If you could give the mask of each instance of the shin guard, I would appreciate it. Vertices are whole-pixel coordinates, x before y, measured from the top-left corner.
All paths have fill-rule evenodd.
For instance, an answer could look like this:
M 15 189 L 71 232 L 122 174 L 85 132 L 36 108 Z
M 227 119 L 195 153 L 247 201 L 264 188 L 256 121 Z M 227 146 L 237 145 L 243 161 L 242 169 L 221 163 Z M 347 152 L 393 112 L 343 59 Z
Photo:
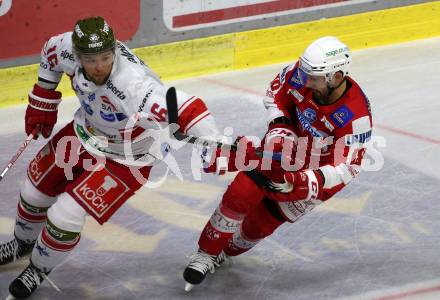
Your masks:
M 243 218 L 243 216 L 232 211 L 226 208 L 220 204 L 215 211 L 208 222 L 205 226 L 201 234 L 199 241 L 199 248 L 206 253 L 213 255 L 219 255 L 232 235 L 238 228 Z
M 39 207 L 31 205 L 27 202 L 21 196 L 17 209 L 17 214 L 14 232 L 16 238 L 27 243 L 33 243 L 37 239 L 38 235 L 43 227 L 47 217 L 47 207 Z
M 46 224 L 38 238 L 32 253 L 31 261 L 37 268 L 45 272 L 49 272 L 57 265 L 63 261 L 78 243 L 80 239 L 80 232 L 71 232 L 60 229 L 47 220 Z

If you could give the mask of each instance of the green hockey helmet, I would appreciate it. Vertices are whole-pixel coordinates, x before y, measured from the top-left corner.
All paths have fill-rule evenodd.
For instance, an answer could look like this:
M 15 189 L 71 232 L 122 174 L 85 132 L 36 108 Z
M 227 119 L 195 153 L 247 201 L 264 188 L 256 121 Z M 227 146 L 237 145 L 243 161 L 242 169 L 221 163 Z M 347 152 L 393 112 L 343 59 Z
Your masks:
M 81 54 L 94 54 L 104 52 L 110 50 L 114 50 L 115 46 L 115 39 L 112 28 L 108 24 L 103 18 L 98 16 L 99 17 L 92 17 L 80 20 L 75 24 L 74 30 L 72 35 L 72 39 L 73 47 L 76 53 Z

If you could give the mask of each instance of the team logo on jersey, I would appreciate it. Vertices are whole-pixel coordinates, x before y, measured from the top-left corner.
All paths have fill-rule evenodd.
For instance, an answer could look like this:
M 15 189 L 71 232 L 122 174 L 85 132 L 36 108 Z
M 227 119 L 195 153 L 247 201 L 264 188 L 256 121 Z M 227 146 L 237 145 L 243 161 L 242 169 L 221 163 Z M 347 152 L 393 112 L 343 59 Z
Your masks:
M 106 113 L 102 111 L 100 111 L 100 115 L 102 119 L 108 122 L 115 122 L 116 120 L 121 121 L 127 118 L 127 117 L 125 114 L 121 113 Z
M 137 64 L 137 60 L 136 62 L 135 57 L 124 45 L 121 44 L 119 44 L 117 45 L 121 52 L 121 55 L 127 58 L 127 60 L 133 63 Z
M 345 143 L 347 146 L 351 146 L 351 145 L 360 143 L 363 144 L 368 142 L 371 138 L 372 134 L 372 130 L 369 130 L 369 131 L 362 133 L 358 134 L 346 135 L 345 138 Z
M 86 127 L 88 132 L 93 135 L 97 136 L 99 136 L 97 135 L 106 137 L 110 140 L 108 141 L 115 140 L 117 137 L 118 136 L 114 134 L 110 134 L 96 128 L 92 127 L 88 121 L 86 119 Z M 82 130 L 84 130 L 83 128 Z
M 311 108 L 307 108 L 303 113 L 305 117 L 309 122 L 311 124 L 313 124 L 316 120 L 317 119 L 316 112 Z
M 116 119 L 114 114 L 112 113 L 106 113 L 102 111 L 100 111 L 100 114 L 101 118 L 105 120 L 106 121 L 110 122 L 114 122 Z
M 112 174 L 103 167 L 101 170 L 92 172 L 77 186 L 72 191 L 75 197 L 83 206 L 85 205 L 94 217 L 103 217 L 105 213 L 109 211 L 113 205 L 116 205 L 119 200 L 123 201 L 129 189 L 125 183 L 117 177 Z
M 92 115 L 93 115 L 94 111 L 92 110 L 91 106 L 84 101 L 81 101 L 81 105 L 84 110 L 85 110 L 87 114 Z
M 106 85 L 107 89 L 111 90 L 113 94 L 115 94 L 119 99 L 124 100 L 126 97 L 122 90 L 120 90 L 115 86 L 111 80 L 108 80 L 106 83 Z
M 102 100 L 101 105 L 101 110 L 108 112 L 114 112 L 116 111 L 116 107 L 112 104 L 107 96 L 100 96 L 101 100 Z
M 319 120 L 324 123 L 325 127 L 330 131 L 333 131 L 334 130 L 334 126 L 329 122 L 325 116 L 324 116 Z
M 74 55 L 66 50 L 63 50 L 60 55 L 63 59 L 67 59 L 71 61 L 74 61 Z
M 40 182 L 50 170 L 52 170 L 55 164 L 55 153 L 53 149 L 52 144 L 48 143 L 45 147 L 43 147 L 34 159 L 30 162 L 28 169 L 28 175 L 31 181 L 36 185 L 40 183 Z
M 307 78 L 307 74 L 300 70 L 302 69 L 296 67 L 292 73 L 292 76 L 290 77 L 289 84 L 296 88 L 297 89 L 301 88 L 305 85 Z
M 76 85 L 72 88 L 76 91 L 74 92 L 80 93 L 81 96 L 85 95 L 85 94 L 80 88 L 78 84 L 74 84 Z
M 101 105 L 100 115 L 102 119 L 109 122 L 113 122 L 117 120 L 120 121 L 127 118 L 123 113 L 119 113 L 114 105 L 112 104 L 107 96 L 100 96 L 101 100 L 102 100 Z
M 143 111 L 143 110 L 148 99 L 151 95 L 153 91 L 151 88 L 146 94 L 142 101 L 141 105 L 139 106 L 138 111 L 139 112 Z
M 340 128 L 344 127 L 353 117 L 354 115 L 352 111 L 345 105 L 343 105 L 330 115 L 331 120 Z
M 316 128 L 312 126 L 301 110 L 297 107 L 296 108 L 296 112 L 298 120 L 300 123 L 303 129 L 309 132 L 313 137 L 317 137 L 322 138 L 323 136 Z

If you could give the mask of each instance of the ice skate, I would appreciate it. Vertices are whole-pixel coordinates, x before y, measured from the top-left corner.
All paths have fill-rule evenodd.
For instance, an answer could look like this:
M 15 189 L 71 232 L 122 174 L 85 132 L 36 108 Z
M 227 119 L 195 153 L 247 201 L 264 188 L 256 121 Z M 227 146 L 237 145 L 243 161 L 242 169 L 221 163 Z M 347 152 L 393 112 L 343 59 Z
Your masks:
M 48 273 L 43 272 L 38 269 L 31 263 L 26 268 L 18 277 L 11 282 L 9 289 L 10 294 L 7 299 L 24 299 L 30 297 L 41 284 L 46 277 Z
M 213 273 L 215 272 L 215 268 L 220 266 L 226 259 L 226 256 L 222 251 L 218 256 L 210 255 L 200 250 L 191 256 L 190 261 L 188 265 L 185 269 L 183 273 L 183 277 L 185 281 L 185 291 L 189 292 L 194 286 L 199 284 L 203 281 L 206 276 L 208 272 Z
M 34 243 L 25 243 L 25 242 L 15 238 L 14 239 L 8 242 L 1 244 L 0 245 L 0 265 L 4 265 L 10 263 L 31 253 L 33 249 L 34 245 Z

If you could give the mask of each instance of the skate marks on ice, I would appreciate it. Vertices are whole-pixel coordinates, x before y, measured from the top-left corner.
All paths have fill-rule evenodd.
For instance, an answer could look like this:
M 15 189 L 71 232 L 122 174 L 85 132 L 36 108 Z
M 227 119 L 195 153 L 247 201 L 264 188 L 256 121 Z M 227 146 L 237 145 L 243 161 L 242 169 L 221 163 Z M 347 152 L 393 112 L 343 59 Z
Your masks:
M 202 182 L 191 181 L 189 167 L 184 168 L 185 181 L 182 183 L 171 177 L 164 186 L 156 190 L 141 190 L 102 228 L 91 220 L 87 222 L 82 240 L 69 259 L 51 273 L 51 277 L 62 290 L 59 294 L 45 283 L 35 294 L 35 299 L 290 299 L 336 299 L 346 297 L 353 299 L 376 299 L 394 295 L 401 299 L 405 296 L 418 297 L 423 294 L 401 294 L 427 289 L 434 290 L 440 277 L 439 248 L 440 241 L 438 169 L 438 145 L 389 130 L 388 126 L 438 139 L 436 88 L 438 76 L 429 60 L 438 57 L 438 39 L 395 47 L 365 50 L 354 54 L 353 73 L 365 89 L 371 100 L 376 122 L 385 126 L 374 133 L 387 135 L 387 148 L 380 149 L 385 155 L 384 169 L 379 172 L 361 173 L 359 178 L 334 199 L 317 208 L 295 224 L 285 224 L 273 235 L 250 252 L 235 259 L 232 266 L 220 269 L 187 295 L 183 290 L 182 272 L 190 254 L 194 252 L 200 230 L 217 204 L 224 189 L 230 180 L 213 176 L 204 176 Z M 201 84 L 199 78 L 180 82 L 184 90 L 199 95 L 206 99 L 221 128 L 232 125 L 236 134 L 263 135 L 266 126 L 261 121 L 264 111 L 258 91 L 264 92 L 267 85 L 281 66 L 270 66 L 265 68 L 209 76 L 211 82 L 223 81 L 234 84 L 229 87 Z M 19 184 L 25 174 L 26 165 L 39 146 L 37 141 L 2 182 L 2 208 L 0 212 L 0 239 L 5 241 L 13 225 Z M 9 282 L 28 264 L 22 260 L 12 265 L 0 267 L 0 299 L 6 298 Z M 25 135 L 13 136 L 2 130 L 0 134 L 8 143 L 0 143 L 0 163 L 5 165 Z M 245 80 L 252 91 L 234 91 Z M 390 62 L 405 68 L 407 72 L 388 68 Z M 177 155 L 179 161 L 186 161 L 190 152 Z M 16 119 L 22 124 L 21 114 Z
M 434 300 L 439 298 L 440 292 L 440 279 L 426 281 L 408 284 L 380 290 L 352 296 L 340 298 L 339 300 L 397 300 L 401 299 L 408 300 Z
M 193 182 L 180 182 L 170 177 L 169 184 L 157 190 L 143 190 L 126 204 L 110 223 L 100 227 L 91 219 L 87 222 L 82 241 L 71 257 L 52 273 L 51 277 L 62 290 L 61 295 L 45 284 L 37 291 L 38 299 L 60 299 L 69 295 L 69 299 L 179 299 L 183 297 L 202 299 L 213 294 L 236 298 L 259 299 L 273 298 L 288 299 L 295 293 L 295 299 L 330 299 L 379 290 L 389 287 L 436 279 L 440 276 L 440 266 L 435 264 L 440 238 L 437 213 L 440 209 L 435 193 L 437 181 L 388 159 L 384 170 L 376 174 L 362 174 L 358 181 L 336 198 L 315 210 L 294 225 L 286 224 L 267 240 L 262 242 L 249 253 L 234 259 L 232 266 L 220 268 L 200 286 L 191 291 L 191 295 L 184 296 L 181 274 L 188 255 L 194 251 L 199 232 L 217 203 L 225 184 L 223 180 L 212 176 L 208 177 L 207 183 Z M 0 296 L 5 296 L 9 281 L 25 264 L 21 261 L 16 264 L 0 268 Z M 403 180 L 393 179 L 393 173 L 411 176 L 405 184 L 396 185 Z M 13 220 L 2 214 L 2 225 Z M 421 206 L 430 207 L 422 210 Z

